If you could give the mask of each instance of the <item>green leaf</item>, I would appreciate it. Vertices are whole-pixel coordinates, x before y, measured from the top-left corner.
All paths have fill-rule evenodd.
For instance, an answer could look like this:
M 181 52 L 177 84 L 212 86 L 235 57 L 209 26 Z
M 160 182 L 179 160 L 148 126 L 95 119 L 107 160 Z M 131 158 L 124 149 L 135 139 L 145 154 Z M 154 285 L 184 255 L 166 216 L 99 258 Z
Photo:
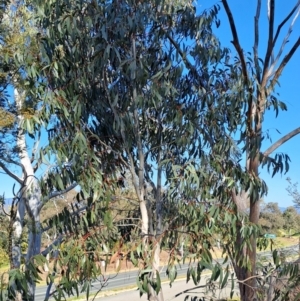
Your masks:
M 190 271 L 191 267 L 188 267 L 187 272 L 187 278 L 186 283 L 188 283 L 190 279 L 191 273 Z
M 142 295 L 146 293 L 147 293 L 144 289 L 140 281 L 140 279 L 138 276 L 136 281 L 138 288 L 140 292 L 140 295 Z
M 156 286 L 155 290 L 157 294 L 158 294 L 161 289 L 161 282 L 160 275 L 158 271 L 156 271 Z
M 170 281 L 170 287 L 175 280 L 177 275 L 177 270 L 175 265 L 170 266 L 172 267 L 169 266 L 166 272 Z
M 227 268 L 226 271 L 225 276 L 221 284 L 221 289 L 223 289 L 227 284 L 228 279 L 229 275 L 229 271 Z

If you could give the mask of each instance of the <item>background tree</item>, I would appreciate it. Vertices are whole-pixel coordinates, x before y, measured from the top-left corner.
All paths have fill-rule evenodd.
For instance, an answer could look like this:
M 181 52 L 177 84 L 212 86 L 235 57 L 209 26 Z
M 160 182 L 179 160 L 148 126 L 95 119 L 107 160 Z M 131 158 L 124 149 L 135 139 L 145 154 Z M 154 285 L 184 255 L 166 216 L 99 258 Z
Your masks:
M 300 230 L 300 216 L 295 207 L 291 206 L 289 208 L 288 206 L 284 212 L 283 211 L 284 226 L 283 226 L 289 235 L 289 236 L 293 233 L 298 233 Z
M 266 233 L 270 233 L 283 228 L 285 224 L 285 219 L 277 203 L 269 202 L 271 203 L 262 204 L 261 210 L 260 213 L 259 223 Z
M 297 208 L 300 206 L 300 195 L 297 187 L 298 185 L 298 183 L 292 183 L 291 179 L 289 178 L 287 178 L 289 185 L 287 189 L 287 190 L 289 194 L 292 198 L 294 203 Z

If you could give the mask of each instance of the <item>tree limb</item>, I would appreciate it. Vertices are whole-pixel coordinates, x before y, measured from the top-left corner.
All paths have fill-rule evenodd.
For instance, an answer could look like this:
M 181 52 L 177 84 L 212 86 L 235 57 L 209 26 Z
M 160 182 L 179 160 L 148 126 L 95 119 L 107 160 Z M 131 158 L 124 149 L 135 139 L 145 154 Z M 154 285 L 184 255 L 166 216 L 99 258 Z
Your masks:
M 117 119 L 120 124 L 121 131 L 120 132 L 124 143 L 128 142 L 127 141 L 126 136 L 124 130 L 124 126 L 122 121 L 120 122 L 118 117 L 118 113 L 111 99 L 108 87 L 107 78 L 107 77 L 103 70 L 103 72 L 104 86 L 110 106 L 113 112 L 116 121 Z M 137 176 L 135 170 L 134 161 L 129 148 L 130 147 L 126 146 L 125 149 L 129 159 L 130 163 L 131 164 L 127 164 L 124 159 L 120 155 L 119 157 L 122 161 L 129 168 L 132 178 L 134 188 L 138 196 L 139 200 L 140 201 L 141 201 L 137 182 L 136 183 L 136 178 Z
M 275 4 L 275 0 L 268 0 L 268 11 L 269 25 L 268 44 L 268 45 L 264 61 L 264 65 L 263 72 L 262 81 L 261 85 L 263 90 L 267 82 L 269 66 L 269 63 L 271 59 L 273 51 L 273 45 L 274 25 L 274 20 Z
M 298 0 L 297 4 L 295 6 L 288 15 L 279 25 L 277 28 L 277 29 L 273 42 L 273 47 L 275 46 L 277 39 L 280 33 L 281 29 L 284 25 L 291 17 L 299 6 L 300 4 L 300 0 Z
M 63 235 L 60 235 L 55 241 L 44 250 L 41 253 L 41 255 L 45 256 L 49 253 L 54 249 L 54 247 L 58 246 L 62 241 L 63 239 Z
M 32 164 L 35 159 L 35 153 L 36 153 L 40 142 L 41 134 L 42 133 L 38 132 L 38 137 L 34 144 L 31 155 L 31 162 Z
M 267 157 L 274 151 L 286 142 L 295 136 L 300 133 L 300 127 L 299 127 L 295 129 L 281 138 L 268 148 L 263 154 L 263 156 Z
M 285 45 L 288 43 L 290 35 L 291 35 L 294 24 L 300 13 L 300 6 L 297 13 L 291 23 L 287 33 L 286 36 L 285 36 L 279 51 L 277 55 L 275 60 L 273 61 L 271 66 L 270 67 L 268 71 L 267 78 L 270 78 L 272 75 L 274 67 L 276 66 L 278 61 L 280 57 L 283 52 Z M 273 48 L 275 45 L 274 43 Z M 299 4 L 300 2 L 300 0 L 299 0 Z
M 243 52 L 242 48 L 241 48 L 237 32 L 233 16 L 231 11 L 227 2 L 227 0 L 222 0 L 223 5 L 225 9 L 229 22 L 231 30 L 233 36 L 233 40 L 232 43 L 236 49 L 238 53 L 238 55 L 240 59 L 242 68 L 242 72 L 244 76 L 244 82 L 246 86 L 248 83 L 248 76 L 245 58 Z
M 79 215 L 79 214 L 84 212 L 85 211 L 89 208 L 91 208 L 87 206 L 83 206 L 78 209 L 78 210 L 71 212 L 71 216 Z M 52 226 L 49 226 L 45 228 L 42 227 L 41 231 L 44 233 L 45 232 L 49 230 L 49 228 L 50 230 Z
M 188 69 L 193 71 L 195 72 L 195 74 L 197 73 L 193 64 L 189 61 L 187 57 L 180 47 L 179 45 L 172 37 L 168 32 L 161 27 L 162 31 L 163 30 L 170 42 L 174 47 L 180 56 L 182 60 Z M 202 83 L 201 86 L 203 86 Z
M 78 183 L 73 183 L 73 184 L 69 186 L 69 187 L 64 190 L 57 191 L 50 193 L 47 197 L 43 198 L 43 200 L 40 205 L 39 208 L 40 209 L 42 208 L 45 203 L 46 203 L 51 199 L 55 197 L 59 196 L 68 192 L 75 188 L 77 185 L 78 187 Z
M 144 188 L 144 175 L 145 163 L 145 159 L 142 142 L 140 131 L 139 121 L 138 110 L 136 105 L 137 103 L 137 98 L 136 77 L 136 42 L 134 36 L 132 39 L 132 53 L 134 64 L 131 75 L 134 80 L 133 85 L 133 93 L 132 98 L 133 96 L 134 109 L 133 113 L 134 117 L 134 126 L 137 142 L 137 149 L 139 161 L 138 177 L 139 181 L 139 193 L 140 195 Z M 145 195 L 143 195 L 142 200 L 144 196 Z
M 21 185 L 23 184 L 23 180 L 15 174 L 8 169 L 3 162 L 0 161 L 0 167 L 4 170 L 6 174 L 15 180 Z
M 274 76 L 272 79 L 270 84 L 268 88 L 268 93 L 272 90 L 281 74 L 284 68 L 291 58 L 297 49 L 300 45 L 300 36 L 293 46 L 289 53 L 285 56 L 280 65 L 276 71 Z
M 254 60 L 256 71 L 256 76 L 259 83 L 260 81 L 260 74 L 258 57 L 258 53 L 259 35 L 259 25 L 258 27 L 259 22 L 261 7 L 261 0 L 259 0 L 257 1 L 257 5 L 256 14 L 254 19 L 255 29 L 254 47 Z

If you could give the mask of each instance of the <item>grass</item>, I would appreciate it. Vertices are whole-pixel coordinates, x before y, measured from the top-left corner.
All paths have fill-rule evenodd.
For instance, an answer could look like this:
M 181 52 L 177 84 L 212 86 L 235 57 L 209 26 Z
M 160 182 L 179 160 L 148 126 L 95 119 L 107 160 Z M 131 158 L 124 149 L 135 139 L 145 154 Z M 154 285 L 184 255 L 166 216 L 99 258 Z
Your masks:
M 273 240 L 273 249 L 277 248 L 278 249 L 287 247 L 298 244 L 299 242 L 299 237 L 289 237 L 291 238 L 285 237 L 278 237 L 274 239 Z M 269 243 L 269 245 L 265 251 L 269 251 L 271 249 L 271 245 Z
M 9 269 L 9 265 L 7 264 L 8 265 L 1 266 L 0 269 L 0 274 L 2 274 L 8 271 Z

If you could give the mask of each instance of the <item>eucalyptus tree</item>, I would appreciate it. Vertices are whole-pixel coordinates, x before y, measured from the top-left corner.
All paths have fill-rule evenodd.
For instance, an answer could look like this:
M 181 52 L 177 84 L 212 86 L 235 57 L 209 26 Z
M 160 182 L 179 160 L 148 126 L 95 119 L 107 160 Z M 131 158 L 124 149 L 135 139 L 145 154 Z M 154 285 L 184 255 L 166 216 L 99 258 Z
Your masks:
M 232 190 L 232 199 L 240 213 L 245 212 L 247 198 L 249 198 L 250 206 L 249 222 L 257 226 L 259 217 L 259 197 L 266 193 L 266 186 L 259 175 L 259 168 L 266 165 L 273 170 L 273 175 L 284 170 L 288 170 L 289 159 L 288 155 L 278 154 L 271 156 L 280 146 L 296 135 L 300 133 L 300 128 L 296 128 L 271 145 L 266 150 L 262 149 L 264 118 L 267 109 L 273 107 L 277 116 L 279 109 L 286 110 L 286 105 L 278 99 L 274 89 L 285 67 L 291 60 L 300 45 L 300 37 L 296 36 L 292 46 L 287 49 L 287 42 L 291 39 L 292 29 L 299 15 L 300 3 L 296 1 L 290 11 L 280 22 L 276 29 L 275 20 L 275 0 L 264 1 L 268 8 L 268 28 L 265 54 L 259 55 L 259 38 L 262 30 L 259 25 L 262 1 L 258 0 L 254 20 L 253 58 L 248 58 L 244 52 L 239 40 L 238 29 L 227 0 L 221 0 L 228 18 L 233 39 L 232 43 L 237 53 L 237 57 L 240 73 L 234 75 L 237 81 L 242 81 L 244 86 L 243 98 L 237 98 L 237 101 L 243 101 L 246 108 L 246 113 L 241 121 L 241 136 L 240 140 L 242 148 L 246 155 L 246 171 L 252 180 L 245 185 L 240 182 L 243 187 L 241 195 Z M 256 295 L 256 281 L 255 277 L 256 269 L 256 244 L 257 234 L 251 234 L 250 245 L 240 249 L 236 259 L 249 258 L 250 267 L 244 263 L 235 265 L 235 271 L 240 283 L 241 296 L 242 300 L 254 300 Z M 241 246 L 244 239 L 239 233 L 236 238 L 235 244 Z M 288 31 L 281 41 L 279 39 L 280 35 L 286 26 Z M 283 51 L 287 53 L 282 59 Z
M 231 158 L 235 144 L 228 133 L 237 127 L 233 122 L 229 130 L 225 127 L 230 109 L 224 101 L 224 95 L 230 88 L 230 75 L 223 68 L 227 51 L 221 49 L 219 42 L 212 33 L 212 23 L 216 21 L 217 5 L 197 16 L 191 3 L 178 3 L 174 6 L 168 3 L 119 1 L 105 2 L 58 1 L 49 3 L 37 3 L 38 10 L 42 15 L 41 25 L 46 31 L 46 35 L 40 38 L 45 66 L 42 74 L 47 80 L 46 88 L 51 101 L 44 99 L 50 109 L 56 115 L 58 131 L 53 133 L 53 145 L 62 156 L 84 168 L 85 181 L 82 185 L 83 194 L 92 186 L 94 200 L 104 197 L 102 184 L 114 182 L 113 174 L 129 170 L 140 208 L 141 218 L 141 246 L 131 252 L 133 262 L 136 254 L 144 261 L 146 270 L 138 283 L 142 293 L 149 292 L 150 297 L 162 300 L 159 275 L 159 257 L 162 241 L 177 230 L 195 222 L 188 218 L 172 219 L 171 206 L 177 206 L 176 201 L 183 201 L 182 209 L 187 210 L 193 216 L 191 208 L 187 206 L 194 183 L 186 183 L 184 176 L 186 168 L 190 176 L 194 173 L 192 167 L 197 161 L 207 183 L 201 189 L 202 196 L 213 188 L 218 196 L 223 195 L 219 185 L 211 186 L 215 179 L 222 180 L 216 171 L 212 178 L 209 173 L 214 167 L 223 168 L 227 158 Z M 206 227 L 206 216 L 199 210 L 199 225 Z M 168 271 L 172 281 L 176 275 L 173 265 Z M 173 250 L 178 240 L 174 239 Z M 207 244 L 204 252 L 209 253 Z
M 47 3 L 36 1 L 37 9 L 41 17 L 40 26 L 46 31 L 37 37 L 42 46 L 44 84 L 38 85 L 49 112 L 55 116 L 58 125 L 52 130 L 53 138 L 51 146 L 57 150 L 62 161 L 67 159 L 80 176 L 82 192 L 87 195 L 91 187 L 93 200 L 107 199 L 105 192 L 115 180 L 114 175 L 129 169 L 139 203 L 142 220 L 141 227 L 142 246 L 136 250 L 150 271 L 139 283 L 142 292 L 148 291 L 155 298 L 162 299 L 157 271 L 162 239 L 175 232 L 171 224 L 180 220 L 167 218 L 166 213 L 173 200 L 179 199 L 184 200 L 183 208 L 191 215 L 186 219 L 180 214 L 181 225 L 192 229 L 188 219 L 198 217 L 201 222 L 193 224 L 205 228 L 203 237 L 208 237 L 223 205 L 227 211 L 226 225 L 235 224 L 230 231 L 235 238 L 232 257 L 243 300 L 252 299 L 250 287 L 255 285 L 254 280 L 245 281 L 255 273 L 256 240 L 254 232 L 258 219 L 258 199 L 266 190 L 266 185 L 258 178 L 258 167 L 262 164 L 272 165 L 275 172 L 282 168 L 282 160 L 289 158 L 278 155 L 274 160 L 268 157 L 278 146 L 299 132 L 298 129 L 281 139 L 262 154 L 261 149 L 263 116 L 266 109 L 272 106 L 277 109 L 286 107 L 273 95 L 274 86 L 284 67 L 298 47 L 299 39 L 276 69 L 279 58 L 271 61 L 272 53 L 282 27 L 294 15 L 297 5 L 279 27 L 274 37 L 274 1 L 270 1 L 270 26 L 267 53 L 262 67 L 258 55 L 258 25 L 260 6 L 259 0 L 255 23 L 254 66 L 248 64 L 240 45 L 232 16 L 227 1 L 222 1 L 228 15 L 238 56 L 238 61 L 230 65 L 226 59 L 227 52 L 222 50 L 211 29 L 212 22 L 219 24 L 216 18 L 218 6 L 197 16 L 191 3 L 172 5 L 168 3 L 115 1 L 110 2 L 58 1 Z M 245 227 L 245 196 L 250 195 L 250 224 Z M 239 145 L 247 156 L 246 174 L 240 164 L 241 155 L 238 150 Z M 193 201 L 203 203 L 204 206 L 186 206 Z M 232 209 L 232 199 L 235 205 L 235 216 L 228 217 Z M 241 131 L 241 137 L 237 142 L 232 138 Z M 201 215 L 193 215 L 200 208 Z M 169 274 L 175 275 L 173 267 Z
M 1 102 L 0 111 L 1 115 L 0 134 L 0 146 L 1 150 L 0 159 L 0 170 L 17 182 L 18 189 L 12 188 L 14 196 L 9 212 L 5 212 L 10 218 L 7 229 L 10 242 L 9 254 L 10 260 L 10 283 L 15 283 L 7 296 L 8 291 L 3 289 L 1 293 L 1 299 L 16 298 L 20 300 L 27 295 L 29 299 L 34 299 L 35 286 L 38 277 L 37 272 L 38 267 L 33 265 L 35 255 L 40 254 L 42 230 L 40 223 L 40 212 L 43 206 L 52 198 L 74 188 L 76 185 L 68 168 L 64 168 L 59 162 L 54 163 L 54 167 L 49 169 L 47 173 L 48 177 L 39 179 L 41 165 L 45 163 L 51 165 L 53 158 L 49 151 L 49 162 L 44 155 L 48 150 L 39 146 L 42 128 L 51 122 L 43 113 L 41 109 L 43 105 L 40 100 L 33 95 L 29 90 L 36 84 L 29 78 L 36 77 L 37 73 L 31 73 L 43 67 L 43 63 L 39 59 L 38 45 L 35 40 L 39 29 L 34 25 L 34 21 L 32 8 L 22 4 L 14 4 L 8 3 L 1 11 Z M 21 237 L 24 230 L 24 218 L 26 213 L 28 217 L 28 247 L 25 260 L 26 272 L 26 281 L 21 280 Z M 38 79 L 41 83 L 43 79 Z

